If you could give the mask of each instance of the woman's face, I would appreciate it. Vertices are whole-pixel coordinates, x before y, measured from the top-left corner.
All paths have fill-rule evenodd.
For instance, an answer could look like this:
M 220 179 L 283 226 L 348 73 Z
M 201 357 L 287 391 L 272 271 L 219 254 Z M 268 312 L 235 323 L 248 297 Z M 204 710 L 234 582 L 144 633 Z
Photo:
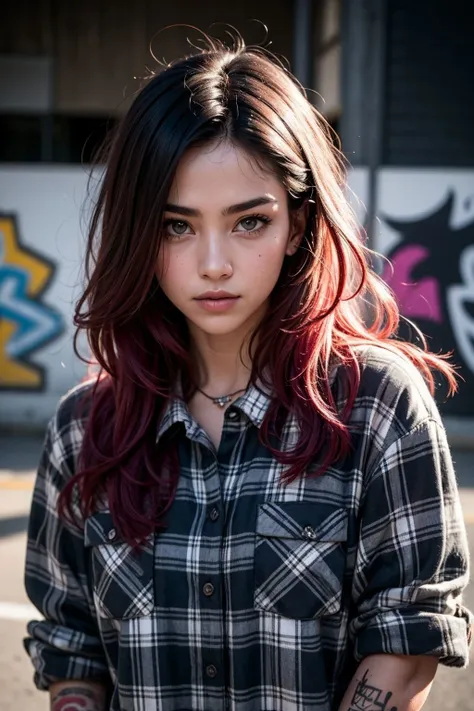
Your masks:
M 266 310 L 269 297 L 278 279 L 284 258 L 296 251 L 305 226 L 302 212 L 290 216 L 286 191 L 274 175 L 261 169 L 247 152 L 228 143 L 221 142 L 215 145 L 192 149 L 181 160 L 169 195 L 163 221 L 163 241 L 157 265 L 157 277 L 166 296 L 185 315 L 192 334 L 200 331 L 209 335 L 226 335 L 254 330 Z

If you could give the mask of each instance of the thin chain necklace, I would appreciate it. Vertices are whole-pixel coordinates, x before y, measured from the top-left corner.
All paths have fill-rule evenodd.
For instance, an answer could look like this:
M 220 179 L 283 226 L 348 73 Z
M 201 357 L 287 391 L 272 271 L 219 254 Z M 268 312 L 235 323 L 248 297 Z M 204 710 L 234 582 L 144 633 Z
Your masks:
M 222 408 L 231 401 L 234 396 L 238 394 L 247 391 L 248 385 L 244 388 L 242 388 L 231 393 L 217 397 L 213 397 L 204 392 L 202 389 L 196 386 L 198 391 L 220 408 Z

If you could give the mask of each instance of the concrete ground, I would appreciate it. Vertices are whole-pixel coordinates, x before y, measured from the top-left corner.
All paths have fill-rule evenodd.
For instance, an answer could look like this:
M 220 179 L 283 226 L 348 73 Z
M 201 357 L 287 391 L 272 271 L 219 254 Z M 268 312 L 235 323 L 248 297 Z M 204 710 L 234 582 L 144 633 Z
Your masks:
M 32 668 L 22 646 L 26 621 L 35 617 L 35 611 L 28 602 L 22 586 L 26 528 L 35 468 L 42 442 L 40 438 L 32 436 L 0 436 L 0 711 L 46 711 L 49 707 L 47 694 L 36 691 L 32 682 Z M 474 666 L 465 670 L 447 669 L 441 667 L 438 672 L 429 698 L 423 711 L 471 711 L 474 707 Z M 463 508 L 471 549 L 471 556 L 474 561 L 474 451 L 453 450 L 453 456 L 455 461 Z M 474 611 L 474 585 L 471 581 L 466 594 L 466 603 Z M 472 664 L 474 657 L 474 649 L 471 653 Z

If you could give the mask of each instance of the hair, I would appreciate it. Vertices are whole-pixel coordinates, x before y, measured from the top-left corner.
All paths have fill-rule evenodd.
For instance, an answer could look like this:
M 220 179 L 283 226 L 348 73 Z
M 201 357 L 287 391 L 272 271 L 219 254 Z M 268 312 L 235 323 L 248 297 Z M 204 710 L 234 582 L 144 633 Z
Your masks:
M 224 139 L 245 150 L 274 173 L 288 192 L 290 210 L 308 202 L 308 219 L 303 239 L 294 256 L 286 257 L 267 312 L 252 338 L 252 383 L 265 382 L 272 390 L 271 402 L 260 430 L 261 441 L 284 466 L 283 481 L 293 482 L 317 456 L 317 475 L 349 451 L 351 439 L 347 423 L 360 383 L 360 370 L 354 348 L 372 343 L 408 358 L 421 372 L 433 393 L 435 370 L 447 377 L 451 394 L 457 387 L 452 368 L 443 357 L 429 352 L 423 338 L 422 347 L 396 339 L 400 315 L 391 291 L 369 266 L 371 254 L 361 239 L 361 231 L 346 198 L 345 162 L 327 123 L 310 103 L 302 86 L 272 54 L 260 47 L 249 47 L 238 37 L 231 49 L 208 37 L 209 47 L 172 63 L 150 77 L 119 124 L 107 150 L 105 170 L 91 218 L 86 257 L 86 288 L 75 310 L 76 337 L 84 329 L 100 372 L 91 390 L 78 469 L 61 494 L 60 507 L 71 512 L 72 491 L 76 484 L 83 517 L 94 512 L 99 491 L 106 495 L 115 524 L 132 545 L 142 542 L 153 530 L 165 527 L 164 517 L 173 500 L 180 475 L 173 427 L 157 444 L 156 432 L 180 376 L 185 399 L 195 390 L 186 321 L 161 290 L 155 271 L 163 234 L 162 215 L 177 166 L 189 148 Z M 328 379 L 333 361 L 343 364 L 347 381 L 344 407 L 338 407 Z M 284 420 L 291 412 L 300 424 L 299 438 L 290 452 L 278 447 Z

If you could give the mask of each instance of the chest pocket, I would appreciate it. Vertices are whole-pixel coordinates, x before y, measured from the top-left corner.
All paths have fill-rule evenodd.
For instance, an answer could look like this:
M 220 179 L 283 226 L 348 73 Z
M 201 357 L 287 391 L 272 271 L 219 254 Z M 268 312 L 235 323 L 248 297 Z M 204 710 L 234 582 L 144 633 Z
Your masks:
M 343 580 L 346 556 L 344 543 L 347 539 L 347 513 L 345 509 L 323 504 L 302 502 L 287 502 L 271 503 L 260 504 L 257 515 L 256 531 L 254 604 L 257 609 L 295 619 L 310 619 L 339 612 L 341 607 Z
M 140 549 L 134 550 L 130 545 L 119 538 L 115 530 L 110 512 L 99 512 L 85 520 L 85 545 L 91 549 L 91 562 L 93 578 L 93 591 L 96 608 L 101 616 L 117 619 L 129 619 L 149 614 L 154 606 L 154 535 L 150 536 Z

